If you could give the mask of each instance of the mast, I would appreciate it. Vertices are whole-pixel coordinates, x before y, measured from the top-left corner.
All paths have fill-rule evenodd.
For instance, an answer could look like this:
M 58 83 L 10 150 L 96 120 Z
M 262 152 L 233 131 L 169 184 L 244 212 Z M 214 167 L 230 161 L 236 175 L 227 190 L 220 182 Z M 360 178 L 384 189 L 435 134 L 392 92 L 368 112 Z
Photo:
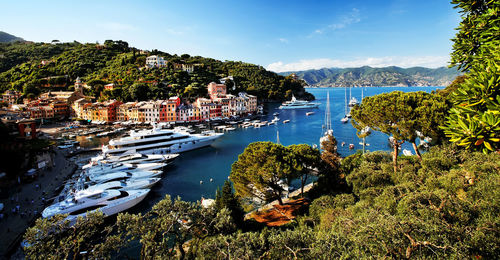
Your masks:
M 345 86 L 345 103 L 344 110 L 346 116 L 347 114 L 347 89 Z
M 327 92 L 327 101 L 326 105 L 325 122 L 325 134 L 329 133 L 329 130 L 331 130 L 331 118 L 330 105 L 329 96 L 329 92 Z

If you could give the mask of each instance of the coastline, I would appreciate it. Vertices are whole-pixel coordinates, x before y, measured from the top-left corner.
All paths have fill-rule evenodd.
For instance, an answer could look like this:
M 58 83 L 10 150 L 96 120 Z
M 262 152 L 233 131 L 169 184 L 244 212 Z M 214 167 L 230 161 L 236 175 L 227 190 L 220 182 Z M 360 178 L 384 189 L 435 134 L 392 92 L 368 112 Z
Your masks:
M 34 181 L 26 183 L 21 183 L 21 185 L 15 185 L 8 189 L 9 197 L 0 200 L 4 205 L 4 216 L 0 221 L 0 233 L 3 234 L 0 238 L 0 259 L 8 259 L 11 257 L 15 259 L 20 257 L 19 245 L 25 232 L 28 227 L 32 226 L 50 200 L 58 195 L 59 189 L 70 176 L 74 173 L 77 167 L 73 161 L 66 159 L 64 150 L 54 149 L 54 166 L 50 169 L 46 169 L 40 172 L 38 177 Z M 18 205 L 20 210 L 13 211 Z M 14 252 L 17 257 L 13 256 Z
M 445 86 L 429 86 L 431 85 L 425 86 L 411 86 L 403 85 L 405 86 L 391 85 L 393 86 L 387 85 L 389 86 L 361 86 L 363 87 L 357 86 L 351 86 L 349 87 L 356 88 L 371 87 L 375 88 L 379 88 L 398 87 L 404 87 L 402 88 L 409 87 L 428 87 L 432 88 L 439 87 L 447 87 Z M 334 86 L 328 85 L 330 86 L 326 86 L 320 85 L 322 86 L 306 86 L 304 87 L 305 89 L 309 88 L 313 89 L 328 88 L 345 88 L 342 86 Z

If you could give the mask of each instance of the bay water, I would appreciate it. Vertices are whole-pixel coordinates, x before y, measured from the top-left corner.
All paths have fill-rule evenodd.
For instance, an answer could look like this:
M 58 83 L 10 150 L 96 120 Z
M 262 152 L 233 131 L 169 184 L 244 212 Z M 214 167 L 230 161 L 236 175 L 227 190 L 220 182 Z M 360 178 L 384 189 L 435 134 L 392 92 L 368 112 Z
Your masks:
M 274 118 L 273 113 L 278 111 L 280 120 L 279 124 L 254 128 L 240 128 L 226 133 L 210 146 L 181 154 L 173 164 L 168 166 L 161 182 L 156 185 L 145 200 L 132 211 L 137 212 L 147 211 L 167 194 L 174 198 L 179 196 L 186 201 L 196 201 L 202 198 L 214 198 L 216 189 L 221 187 L 230 174 L 231 166 L 249 143 L 260 141 L 269 141 L 276 142 L 278 131 L 280 143 L 284 145 L 299 144 L 303 143 L 313 145 L 319 145 L 319 139 L 322 134 L 322 126 L 324 122 L 327 92 L 330 96 L 330 108 L 334 135 L 338 142 L 338 151 L 343 156 L 347 156 L 362 148 L 361 141 L 356 135 L 356 130 L 349 122 L 344 124 L 340 120 L 344 115 L 345 100 L 344 95 L 344 88 L 308 88 L 307 91 L 313 94 L 317 99 L 313 102 L 320 103 L 319 108 L 313 109 L 279 110 L 279 103 L 266 104 L 268 114 L 261 119 L 270 121 Z M 363 89 L 364 97 L 397 90 L 406 92 L 419 91 L 430 92 L 444 87 L 367 87 Z M 390 151 L 391 149 L 388 144 L 388 136 L 379 132 L 372 131 L 371 135 L 365 139 L 368 144 L 367 150 L 372 151 L 381 150 Z M 352 96 L 361 101 L 362 88 L 351 88 Z M 410 144 L 405 143 L 402 148 L 413 151 Z M 351 150 L 348 147 L 351 143 L 355 145 L 355 149 Z M 314 114 L 307 116 L 305 112 L 314 112 Z M 286 125 L 282 120 L 291 120 Z M 349 100 L 349 89 L 347 89 L 347 97 Z M 345 146 L 339 145 L 345 141 Z

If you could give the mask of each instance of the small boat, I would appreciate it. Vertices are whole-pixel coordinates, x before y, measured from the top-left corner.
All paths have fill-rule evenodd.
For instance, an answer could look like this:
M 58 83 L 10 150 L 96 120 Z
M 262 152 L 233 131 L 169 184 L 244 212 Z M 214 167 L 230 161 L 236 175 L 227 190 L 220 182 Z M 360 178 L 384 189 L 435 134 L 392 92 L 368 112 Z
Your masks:
M 232 131 L 236 129 L 233 127 L 227 127 L 223 130 L 228 131 Z
M 349 149 L 351 149 L 351 150 L 355 148 L 354 144 L 349 144 Z
M 402 149 L 404 150 L 402 151 L 405 156 L 412 156 L 413 155 L 411 151 L 406 149 Z
M 365 146 L 370 146 L 370 144 L 369 143 L 365 143 Z M 363 142 L 359 142 L 359 145 L 363 145 Z
M 291 121 L 289 120 L 283 120 L 283 123 L 289 123 Z
M 347 123 L 349 120 L 348 116 L 344 116 L 340 121 L 343 123 Z
M 308 116 L 314 114 L 314 112 L 306 112 L 307 117 Z
M 342 147 L 345 146 L 345 142 L 342 142 L 341 145 Z
M 272 114 L 275 116 L 278 116 L 279 114 L 280 113 L 276 112 Z

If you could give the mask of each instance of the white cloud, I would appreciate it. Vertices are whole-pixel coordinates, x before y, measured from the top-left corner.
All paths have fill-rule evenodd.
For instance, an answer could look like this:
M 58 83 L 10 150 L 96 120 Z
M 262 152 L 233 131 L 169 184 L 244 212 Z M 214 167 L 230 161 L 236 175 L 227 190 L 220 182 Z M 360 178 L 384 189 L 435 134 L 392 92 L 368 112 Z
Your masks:
M 340 21 L 337 23 L 332 24 L 327 27 L 331 29 L 333 30 L 345 28 L 346 26 L 351 24 L 360 22 L 361 20 L 359 13 L 359 10 L 355 8 L 353 8 L 351 12 L 347 15 L 342 17 Z
M 324 28 L 317 29 L 313 31 L 313 33 L 308 37 L 312 37 L 312 35 L 317 34 L 323 34 L 325 31 L 330 30 L 335 30 L 342 29 L 346 27 L 351 24 L 357 23 L 361 21 L 359 9 L 353 8 L 349 13 L 343 16 L 341 16 L 339 20 L 335 23 L 329 25 Z
M 166 29 L 166 31 L 168 34 L 175 35 L 183 35 L 185 34 L 193 31 L 193 27 L 191 26 L 184 26 L 176 28 L 171 27 Z
M 285 38 L 279 38 L 279 41 L 282 43 L 289 43 L 289 40 Z
M 167 28 L 166 31 L 168 33 L 172 35 L 181 35 L 185 33 L 182 31 L 171 28 Z
M 108 30 L 116 32 L 133 31 L 139 30 L 138 29 L 137 27 L 132 25 L 115 22 L 106 22 L 108 23 L 103 23 L 97 24 L 97 27 Z
M 296 71 L 326 68 L 346 68 L 366 66 L 377 67 L 397 66 L 405 68 L 419 66 L 424 67 L 435 68 L 443 66 L 446 66 L 449 60 L 449 56 L 421 56 L 417 57 L 403 56 L 387 56 L 385 57 L 374 57 L 360 58 L 352 60 L 344 60 L 324 58 L 305 60 L 301 60 L 297 62 L 287 63 L 286 64 L 280 61 L 269 64 L 266 68 L 271 71 L 277 72 Z

